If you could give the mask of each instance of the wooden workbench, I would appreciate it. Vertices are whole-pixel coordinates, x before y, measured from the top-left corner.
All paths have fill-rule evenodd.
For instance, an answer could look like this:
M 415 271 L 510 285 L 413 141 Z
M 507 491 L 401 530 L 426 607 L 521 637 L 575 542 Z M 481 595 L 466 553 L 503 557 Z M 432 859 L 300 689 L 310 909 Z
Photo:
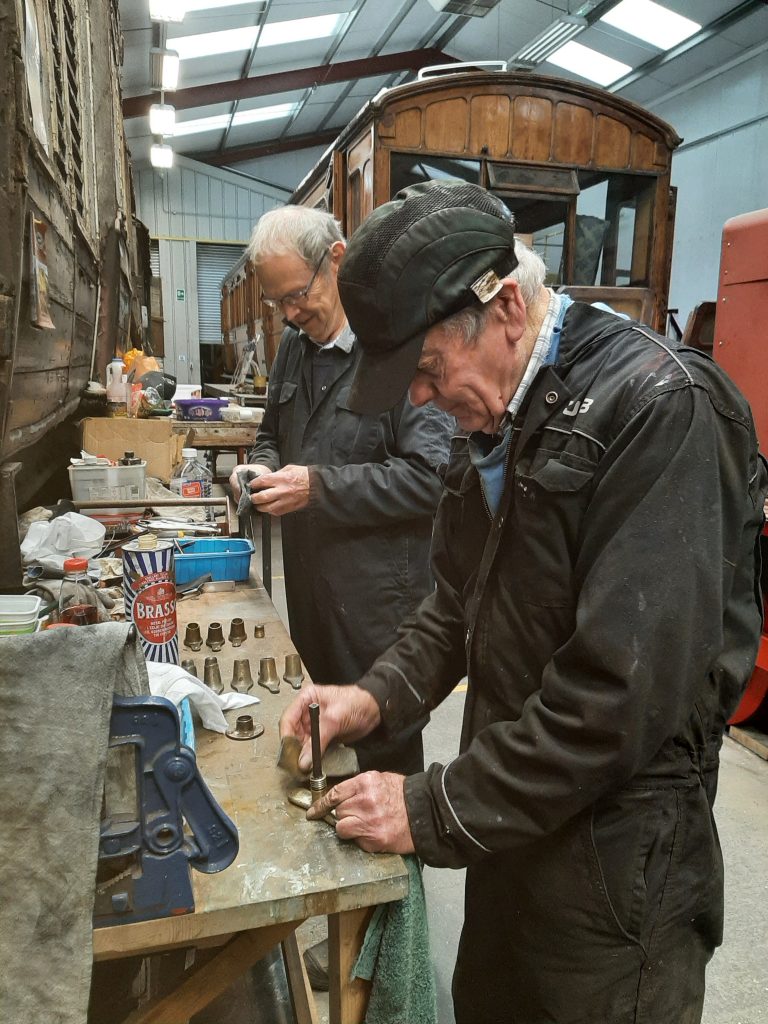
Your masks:
M 204 397 L 221 398 L 228 398 L 229 400 L 248 407 L 259 407 L 264 408 L 266 405 L 266 393 L 262 394 L 249 394 L 234 390 L 231 384 L 223 383 L 211 384 L 205 383 L 202 387 Z
M 234 658 L 249 658 L 258 704 L 226 715 L 233 724 L 238 714 L 249 713 L 266 728 L 258 739 L 238 742 L 198 727 L 196 737 L 198 767 L 214 796 L 239 829 L 240 847 L 236 861 L 222 873 L 209 875 L 191 870 L 196 909 L 193 914 L 94 930 L 94 959 L 103 960 L 161 952 L 181 947 L 221 945 L 221 952 L 198 969 L 192 968 L 171 995 L 146 1004 L 126 1019 L 133 1024 L 178 1024 L 202 1009 L 279 942 L 283 944 L 289 983 L 300 1024 L 316 1022 L 316 1012 L 296 943 L 294 930 L 309 917 L 329 914 L 330 993 L 329 1000 L 330 1024 L 359 1024 L 364 1016 L 368 984 L 348 979 L 373 905 L 403 898 L 408 889 L 407 870 L 399 855 L 368 855 L 352 844 L 338 840 L 332 827 L 322 822 L 308 822 L 302 810 L 286 802 L 284 773 L 276 767 L 279 715 L 296 694 L 283 680 L 277 695 L 257 684 L 260 657 L 274 656 L 281 679 L 286 655 L 295 649 L 260 581 L 253 575 L 248 584 L 238 584 L 235 592 L 208 594 L 178 602 L 180 656 L 194 660 L 201 678 L 207 647 L 194 654 L 183 646 L 185 625 L 192 621 L 199 622 L 204 641 L 210 621 L 221 621 L 226 638 L 232 617 L 244 618 L 248 639 L 237 649 L 227 642 L 218 657 L 224 689 L 229 689 Z M 254 624 L 265 624 L 265 639 L 254 639 Z

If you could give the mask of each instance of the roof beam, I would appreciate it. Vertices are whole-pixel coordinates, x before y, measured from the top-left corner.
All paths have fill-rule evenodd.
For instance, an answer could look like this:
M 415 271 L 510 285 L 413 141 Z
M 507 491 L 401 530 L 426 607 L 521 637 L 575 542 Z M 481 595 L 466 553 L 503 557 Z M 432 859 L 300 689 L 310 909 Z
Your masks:
M 310 67 L 177 90 L 173 96 L 173 104 L 177 110 L 187 109 L 292 91 L 305 88 L 339 83 L 362 78 L 379 76 L 405 70 L 416 70 L 434 64 L 449 63 L 457 59 L 435 48 L 425 48 L 335 63 L 330 65 Z M 126 119 L 148 115 L 150 104 L 160 101 L 159 92 L 124 99 L 122 105 L 123 114 Z
M 256 144 L 202 153 L 187 153 L 183 155 L 195 160 L 215 166 L 226 166 L 259 158 L 316 146 L 327 146 L 335 140 L 346 126 L 342 125 L 325 131 L 274 139 Z

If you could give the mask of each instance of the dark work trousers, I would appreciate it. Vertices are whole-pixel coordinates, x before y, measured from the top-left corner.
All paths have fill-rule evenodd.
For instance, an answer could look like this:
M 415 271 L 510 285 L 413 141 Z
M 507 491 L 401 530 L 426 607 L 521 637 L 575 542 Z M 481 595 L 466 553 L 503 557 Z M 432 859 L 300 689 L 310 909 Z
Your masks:
M 698 1024 L 702 1016 L 705 966 L 722 938 L 723 880 L 721 852 L 711 811 L 716 783 L 716 771 L 704 778 L 647 788 L 627 789 L 581 813 L 554 835 L 514 854 L 493 855 L 467 869 L 465 919 L 453 982 L 456 1024 Z

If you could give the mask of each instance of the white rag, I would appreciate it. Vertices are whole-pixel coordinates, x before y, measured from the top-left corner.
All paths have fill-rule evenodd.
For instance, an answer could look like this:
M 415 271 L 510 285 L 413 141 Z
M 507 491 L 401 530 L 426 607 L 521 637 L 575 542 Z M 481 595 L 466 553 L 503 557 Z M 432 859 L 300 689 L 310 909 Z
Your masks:
M 241 708 L 259 702 L 259 698 L 244 693 L 230 692 L 217 695 L 203 682 L 179 666 L 171 664 L 147 662 L 150 691 L 152 695 L 164 697 L 178 707 L 184 698 L 189 698 L 191 704 L 198 714 L 205 728 L 224 734 L 229 726 L 222 711 Z

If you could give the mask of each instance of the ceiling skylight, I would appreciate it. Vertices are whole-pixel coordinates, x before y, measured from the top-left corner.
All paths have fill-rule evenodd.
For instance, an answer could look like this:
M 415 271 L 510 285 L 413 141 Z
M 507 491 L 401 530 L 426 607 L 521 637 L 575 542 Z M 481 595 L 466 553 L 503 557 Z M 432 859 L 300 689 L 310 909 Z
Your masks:
M 233 116 L 227 113 L 204 118 L 185 121 L 176 123 L 174 135 L 176 137 L 210 131 L 227 129 L 231 117 L 233 127 L 270 120 L 289 117 L 296 111 L 298 103 L 286 103 L 266 107 L 239 111 Z
M 701 25 L 670 10 L 652 0 L 622 0 L 599 19 L 627 33 L 645 41 L 663 50 L 667 50 L 693 35 L 701 29 Z
M 184 0 L 184 5 L 187 13 L 201 11 L 225 8 L 227 7 L 242 6 L 246 4 L 254 5 L 254 0 Z
M 248 26 L 241 28 L 186 36 L 170 39 L 167 44 L 173 47 L 179 54 L 181 60 L 227 53 L 250 49 L 255 41 L 258 30 L 258 26 Z
M 346 15 L 342 13 L 265 24 L 260 36 L 258 26 L 245 26 L 241 28 L 173 38 L 168 43 L 179 53 L 181 60 L 251 49 L 255 41 L 259 37 L 259 47 L 322 38 L 335 34 Z
M 630 66 L 574 41 L 570 41 L 546 58 L 548 62 L 604 86 L 611 84 L 632 70 Z
M 259 47 L 304 41 L 316 38 L 322 38 L 335 35 L 347 14 L 340 13 L 272 23 L 268 23 L 264 26 L 259 42 Z

